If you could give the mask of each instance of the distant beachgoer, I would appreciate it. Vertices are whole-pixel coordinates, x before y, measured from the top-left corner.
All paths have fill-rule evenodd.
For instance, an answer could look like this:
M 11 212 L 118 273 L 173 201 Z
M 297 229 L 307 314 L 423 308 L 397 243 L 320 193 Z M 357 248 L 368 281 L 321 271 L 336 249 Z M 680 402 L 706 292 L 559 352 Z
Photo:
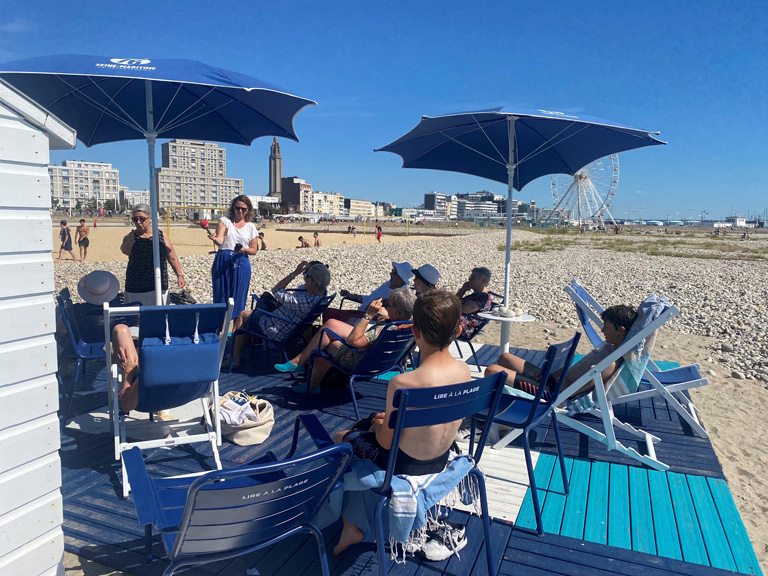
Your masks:
M 259 240 L 261 244 L 260 248 L 263 252 L 264 251 L 268 249 L 267 241 L 266 241 L 264 232 L 259 232 Z
M 94 220 L 93 225 L 94 228 L 98 227 L 97 226 L 97 222 L 98 221 Z
M 135 205 L 131 213 L 131 219 L 135 226 L 135 230 L 131 231 L 124 237 L 120 247 L 121 252 L 129 257 L 126 273 L 124 298 L 126 302 L 139 302 L 147 307 L 155 305 L 155 290 L 153 252 L 152 240 L 153 232 L 150 207 L 144 203 Z M 167 266 L 169 262 L 177 278 L 177 284 L 179 288 L 184 288 L 185 284 L 180 261 L 171 243 L 170 238 L 165 237 L 162 231 L 158 230 L 159 237 L 161 282 L 161 303 L 167 303 L 168 295 L 168 273 Z
M 60 232 L 59 234 L 61 242 L 60 250 L 57 262 L 61 262 L 64 253 L 67 252 L 71 255 L 74 262 L 78 261 L 72 249 L 72 242 L 71 229 L 68 225 L 66 219 L 61 219 L 60 224 Z
M 90 227 L 86 224 L 84 219 L 79 219 L 79 225 L 76 230 L 75 240 L 80 248 L 80 258 L 82 262 L 86 262 L 87 253 L 89 245 L 89 237 Z
M 348 226 L 347 230 L 347 234 L 350 235 L 352 234 L 352 227 L 350 226 Z
M 356 239 L 356 227 L 354 226 L 352 226 L 351 231 L 354 239 L 355 237 Z
M 440 278 L 439 272 L 430 264 L 425 264 L 413 271 L 414 273 L 414 288 L 418 296 L 428 293 L 436 288 Z
M 321 247 L 322 245 L 318 232 L 314 232 L 313 237 L 314 235 L 314 247 Z
M 304 236 L 300 236 L 299 235 L 298 240 L 300 244 L 296 247 L 299 249 L 304 248 L 311 248 L 312 244 L 307 240 L 302 237 Z
M 617 223 L 614 227 L 614 232 L 615 234 L 619 234 L 620 230 L 618 225 Z
M 376 226 L 376 238 L 378 243 L 381 243 L 382 233 L 382 227 L 380 226 Z
M 237 316 L 246 306 L 251 276 L 251 266 L 249 256 L 257 254 L 259 247 L 259 234 L 255 225 L 251 221 L 253 214 L 253 207 L 249 197 L 241 194 L 232 200 L 229 210 L 229 217 L 221 216 L 214 233 L 209 232 L 209 237 L 219 248 L 216 254 L 211 270 L 214 303 L 226 303 L 230 296 L 234 301 L 233 317 Z

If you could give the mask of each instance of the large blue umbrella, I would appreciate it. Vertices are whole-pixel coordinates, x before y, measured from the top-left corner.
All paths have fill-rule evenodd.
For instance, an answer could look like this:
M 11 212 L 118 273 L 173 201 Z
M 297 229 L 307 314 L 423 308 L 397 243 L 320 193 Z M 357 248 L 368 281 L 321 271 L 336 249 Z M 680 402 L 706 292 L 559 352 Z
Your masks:
M 314 101 L 292 95 L 275 86 L 246 75 L 210 66 L 193 60 L 171 59 L 164 60 L 113 58 L 83 55 L 58 55 L 25 59 L 0 65 L 0 77 L 76 130 L 78 139 L 88 146 L 103 143 L 137 139 L 147 141 L 149 160 L 149 183 L 153 223 L 157 226 L 157 194 L 155 174 L 155 142 L 157 137 L 207 140 L 248 145 L 259 136 L 277 136 L 299 141 L 292 126 L 296 114 Z M 160 303 L 159 234 L 153 233 L 156 301 Z
M 507 184 L 508 190 L 507 215 L 507 243 L 505 273 L 504 303 L 508 305 L 511 252 L 511 209 L 513 190 L 520 190 L 531 181 L 548 174 L 563 173 L 572 175 L 594 160 L 617 152 L 666 143 L 654 137 L 654 133 L 633 128 L 598 118 L 572 115 L 544 110 L 525 110 L 502 107 L 488 110 L 443 115 L 434 117 L 424 116 L 419 124 L 405 135 L 388 145 L 376 150 L 396 153 L 403 158 L 403 167 L 442 170 L 475 175 Z M 505 323 L 502 327 L 502 346 L 508 341 L 509 325 Z

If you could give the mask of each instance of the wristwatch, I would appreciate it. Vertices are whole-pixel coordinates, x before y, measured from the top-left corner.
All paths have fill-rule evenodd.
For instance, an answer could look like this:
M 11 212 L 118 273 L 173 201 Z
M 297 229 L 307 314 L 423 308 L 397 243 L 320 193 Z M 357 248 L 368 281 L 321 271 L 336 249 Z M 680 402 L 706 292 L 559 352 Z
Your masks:
M 366 314 L 363 315 L 363 319 L 368 320 L 372 320 L 372 317 L 366 313 Z

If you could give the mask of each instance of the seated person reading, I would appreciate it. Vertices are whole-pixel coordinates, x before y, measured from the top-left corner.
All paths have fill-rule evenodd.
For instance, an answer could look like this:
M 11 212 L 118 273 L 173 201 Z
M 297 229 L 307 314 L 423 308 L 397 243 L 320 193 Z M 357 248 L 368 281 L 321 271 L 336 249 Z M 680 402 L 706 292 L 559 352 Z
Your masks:
M 369 304 L 363 317 L 353 326 L 341 321 L 332 319 L 325 322 L 323 327 L 331 330 L 343 338 L 343 341 L 336 340 L 326 333 L 318 331 L 301 353 L 283 364 L 276 364 L 275 368 L 281 372 L 303 372 L 310 359 L 311 353 L 320 347 L 331 355 L 333 359 L 351 370 L 360 362 L 363 356 L 360 352 L 369 349 L 389 322 L 402 321 L 411 319 L 414 304 L 416 297 L 406 286 L 389 292 L 389 301 L 385 311 L 382 299 L 375 300 Z M 321 392 L 321 382 L 331 365 L 325 358 L 317 357 L 313 360 L 312 379 L 309 383 L 309 392 L 317 394 Z M 293 390 L 300 393 L 307 392 L 307 384 L 303 382 L 294 384 Z
M 459 336 L 467 338 L 471 338 L 477 330 L 479 323 L 479 318 L 475 315 L 479 312 L 486 312 L 490 310 L 492 305 L 492 300 L 488 288 L 491 277 L 491 271 L 485 267 L 477 267 L 472 270 L 468 280 L 462 286 L 457 293 L 457 297 L 461 298 L 462 310 L 462 314 L 460 322 L 461 332 Z M 471 294 L 465 295 L 471 290 Z
M 454 359 L 449 352 L 449 346 L 458 333 L 461 304 L 456 296 L 442 290 L 433 290 L 417 299 L 413 311 L 413 334 L 421 353 L 421 362 L 417 369 L 395 376 L 388 384 L 385 412 L 372 415 L 354 425 L 351 430 L 337 433 L 335 441 L 350 443 L 357 458 L 370 460 L 383 470 L 386 466 L 393 430 L 386 425 L 393 410 L 393 397 L 396 389 L 434 387 L 470 381 L 470 371 L 466 363 Z M 423 475 L 442 471 L 448 462 L 450 449 L 462 421 L 458 420 L 450 423 L 403 429 L 394 474 Z M 371 528 L 366 518 L 366 510 L 361 510 L 354 492 L 345 492 L 342 507 L 343 528 L 339 542 L 333 551 L 336 555 L 371 535 Z
M 584 356 L 570 368 L 564 384 L 564 388 L 577 380 L 608 355 L 625 340 L 627 334 L 637 317 L 636 309 L 626 305 L 617 305 L 604 310 L 601 316 L 604 324 L 601 330 L 607 343 Z M 485 377 L 501 371 L 508 372 L 507 384 L 534 396 L 538 390 L 540 372 L 538 367 L 510 353 L 504 353 L 499 358 L 498 363 L 488 367 L 485 372 Z M 551 374 L 542 397 L 546 401 L 553 401 L 552 392 L 559 376 L 559 370 Z M 605 383 L 620 369 L 621 360 L 610 365 L 602 371 L 602 378 Z M 583 394 L 592 390 L 595 384 L 591 381 L 573 394 L 574 396 Z
M 306 315 L 320 300 L 326 293 L 326 289 L 330 281 L 330 273 L 327 267 L 321 263 L 317 263 L 310 266 L 308 262 L 302 261 L 295 269 L 273 287 L 272 294 L 278 306 L 272 314 L 288 319 L 294 322 L 303 320 Z M 293 330 L 294 325 L 269 315 L 261 315 L 258 319 L 258 330 L 264 335 L 276 340 L 287 336 Z M 233 368 L 239 367 L 242 353 L 250 338 L 244 334 L 234 337 Z M 253 311 L 249 310 L 243 310 L 233 323 L 233 333 L 247 323 Z M 286 290 L 287 286 L 301 274 L 304 278 L 304 284 L 301 289 L 290 292 Z

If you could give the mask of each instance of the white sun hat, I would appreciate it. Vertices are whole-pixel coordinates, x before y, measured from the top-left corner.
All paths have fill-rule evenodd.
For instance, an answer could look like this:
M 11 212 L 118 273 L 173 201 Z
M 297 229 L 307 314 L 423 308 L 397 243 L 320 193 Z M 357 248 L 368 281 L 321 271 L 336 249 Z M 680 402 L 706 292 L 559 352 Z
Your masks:
M 80 296 L 84 301 L 90 304 L 99 305 L 114 299 L 119 291 L 119 281 L 111 272 L 96 270 L 82 277 L 78 283 L 77 289 Z

